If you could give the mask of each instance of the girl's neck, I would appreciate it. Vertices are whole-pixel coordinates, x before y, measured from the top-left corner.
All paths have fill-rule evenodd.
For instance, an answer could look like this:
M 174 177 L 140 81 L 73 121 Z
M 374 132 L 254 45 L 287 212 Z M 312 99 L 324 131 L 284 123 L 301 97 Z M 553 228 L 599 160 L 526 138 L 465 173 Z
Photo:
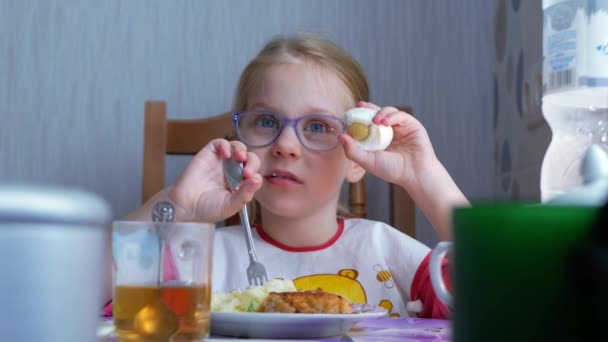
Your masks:
M 338 229 L 338 225 L 335 208 L 326 208 L 328 209 L 313 214 L 300 217 L 285 217 L 262 209 L 262 228 L 266 234 L 276 241 L 284 245 L 292 247 L 310 247 L 322 245 L 332 239 L 335 235 Z

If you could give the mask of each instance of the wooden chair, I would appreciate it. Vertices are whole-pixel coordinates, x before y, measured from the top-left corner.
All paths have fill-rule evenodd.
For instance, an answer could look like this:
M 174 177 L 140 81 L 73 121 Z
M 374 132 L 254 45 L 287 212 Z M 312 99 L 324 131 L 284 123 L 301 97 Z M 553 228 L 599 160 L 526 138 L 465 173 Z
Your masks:
M 166 103 L 162 101 L 146 101 L 145 106 L 143 174 L 142 187 L 142 203 L 164 188 L 165 184 L 165 161 L 166 155 L 194 155 L 205 145 L 212 140 L 218 138 L 235 138 L 234 129 L 231 120 L 231 111 L 216 116 L 200 119 L 167 119 Z M 415 205 L 410 196 L 401 187 L 390 185 L 390 224 L 415 238 Z M 348 209 L 353 216 L 365 218 L 367 213 L 366 208 L 366 200 L 365 181 L 363 179 L 357 183 L 349 184 Z M 403 106 L 402 109 L 411 113 L 411 109 Z

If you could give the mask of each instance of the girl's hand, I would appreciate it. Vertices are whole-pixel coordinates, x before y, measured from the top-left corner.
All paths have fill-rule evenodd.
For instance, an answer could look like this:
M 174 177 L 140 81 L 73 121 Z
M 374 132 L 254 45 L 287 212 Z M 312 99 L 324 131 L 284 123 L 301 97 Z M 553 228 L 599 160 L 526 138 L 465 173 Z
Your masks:
M 236 141 L 229 142 L 223 139 L 217 139 L 212 141 L 196 154 L 170 189 L 168 194 L 169 198 L 177 207 L 177 219 L 181 221 L 193 221 L 216 222 L 227 218 L 233 215 L 252 199 L 254 194 L 260 187 L 262 183 L 262 178 L 258 171 L 261 163 L 255 154 L 249 152 L 243 143 Z M 234 192 L 230 191 L 223 173 L 222 160 L 231 157 L 231 147 L 237 160 L 244 163 L 243 175 L 244 181 L 238 186 Z
M 360 148 L 354 139 L 346 134 L 341 134 L 340 139 L 349 158 L 371 173 L 392 183 L 398 184 L 407 189 L 416 182 L 421 172 L 435 161 L 436 157 L 428 135 L 422 124 L 411 115 L 394 107 L 385 107 L 381 108 L 372 103 L 360 101 L 356 106 L 365 107 L 378 111 L 373 120 L 374 124 L 392 126 L 394 133 L 393 139 L 387 150 L 370 152 Z
M 436 156 L 427 133 L 421 123 L 412 116 L 393 107 L 384 107 L 378 111 L 373 120 L 374 123 L 393 127 L 394 133 L 393 141 L 385 151 L 368 152 L 360 148 L 353 139 L 346 134 L 342 134 L 340 138 L 346 153 L 349 158 L 373 174 L 395 184 L 402 186 L 412 197 L 433 225 L 441 240 L 451 240 L 451 213 L 454 206 L 468 205 L 468 201 Z M 357 105 L 377 110 L 380 108 L 372 103 L 361 102 Z

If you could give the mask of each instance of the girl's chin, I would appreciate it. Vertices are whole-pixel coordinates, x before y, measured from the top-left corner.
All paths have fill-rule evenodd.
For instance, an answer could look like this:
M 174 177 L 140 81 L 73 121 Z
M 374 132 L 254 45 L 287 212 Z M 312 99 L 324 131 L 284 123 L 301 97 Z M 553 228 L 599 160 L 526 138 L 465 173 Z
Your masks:
M 263 197 L 257 196 L 256 199 L 261 207 L 270 214 L 279 216 L 292 217 L 300 216 L 303 214 L 309 214 L 309 210 L 306 209 L 304 205 L 301 197 L 293 196 L 275 196 Z
M 297 206 L 298 205 L 290 205 L 284 202 L 280 203 L 276 203 L 270 202 L 271 203 L 259 204 L 265 209 L 263 210 L 273 215 L 279 216 L 286 217 L 298 216 L 302 214 L 302 209 L 303 209 L 301 205 Z

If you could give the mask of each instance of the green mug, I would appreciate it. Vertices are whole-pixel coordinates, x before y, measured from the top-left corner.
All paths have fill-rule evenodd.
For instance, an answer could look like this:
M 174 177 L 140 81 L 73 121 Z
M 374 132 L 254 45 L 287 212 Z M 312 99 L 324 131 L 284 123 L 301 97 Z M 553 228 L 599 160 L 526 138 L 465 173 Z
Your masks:
M 501 203 L 480 203 L 464 208 L 456 208 L 453 212 L 454 242 L 440 242 L 432 252 L 430 270 L 433 286 L 439 298 L 453 309 L 453 341 L 540 341 L 555 337 L 551 331 L 558 322 L 568 322 L 557 316 L 565 313 L 559 308 L 567 295 L 568 274 L 566 264 L 573 248 L 586 237 L 597 216 L 598 209 L 590 207 L 535 205 L 505 202 Z M 441 261 L 449 251 L 453 252 L 452 272 L 453 276 L 453 300 L 441 276 Z

